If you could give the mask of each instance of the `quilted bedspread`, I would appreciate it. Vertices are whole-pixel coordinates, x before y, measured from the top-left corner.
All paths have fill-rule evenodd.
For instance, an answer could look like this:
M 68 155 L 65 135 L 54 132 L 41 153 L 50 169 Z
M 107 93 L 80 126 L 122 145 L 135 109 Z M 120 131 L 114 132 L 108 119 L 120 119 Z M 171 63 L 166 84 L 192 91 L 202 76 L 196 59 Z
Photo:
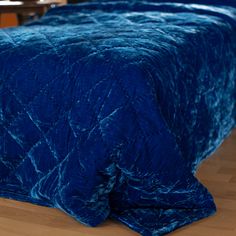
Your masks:
M 201 161 L 212 153 L 230 132 L 236 123 L 236 4 L 232 1 L 206 1 L 205 6 L 201 1 L 178 3 L 174 1 L 111 1 L 107 0 L 60 7 L 52 9 L 41 19 L 17 28 L 0 29 L 0 196 L 57 208 L 62 210 L 84 224 L 95 227 L 109 217 L 118 220 L 143 235 L 157 236 L 169 233 L 175 229 L 208 216 L 215 212 L 215 205 L 211 194 L 195 177 L 195 173 Z

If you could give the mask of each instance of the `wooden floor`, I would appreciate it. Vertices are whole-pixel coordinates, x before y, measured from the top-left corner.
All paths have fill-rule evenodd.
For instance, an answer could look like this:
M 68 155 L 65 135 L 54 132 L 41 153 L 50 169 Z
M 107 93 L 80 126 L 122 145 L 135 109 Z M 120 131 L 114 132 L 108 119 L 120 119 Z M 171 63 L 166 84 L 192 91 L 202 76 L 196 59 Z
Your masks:
M 176 236 L 236 236 L 236 129 L 233 134 L 227 139 L 219 150 L 209 159 L 203 163 L 198 172 L 198 177 L 201 181 L 210 191 L 214 196 L 218 208 L 218 212 L 215 216 L 208 218 L 176 231 L 169 235 Z M 0 199 L 0 236 L 116 236 L 132 236 L 139 235 L 126 227 L 118 223 L 108 221 L 96 228 L 90 228 L 83 226 L 68 216 L 58 210 L 41 207 L 29 204 L 2 199 Z

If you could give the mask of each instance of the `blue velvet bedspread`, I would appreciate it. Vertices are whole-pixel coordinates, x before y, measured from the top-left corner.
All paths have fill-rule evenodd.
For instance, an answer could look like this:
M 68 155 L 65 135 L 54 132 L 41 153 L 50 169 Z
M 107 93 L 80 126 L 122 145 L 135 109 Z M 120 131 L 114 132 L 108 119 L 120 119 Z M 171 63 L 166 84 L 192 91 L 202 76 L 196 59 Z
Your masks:
M 70 5 L 50 10 L 42 19 L 21 27 L 0 30 L 0 196 L 58 208 L 64 211 L 86 225 L 96 226 L 109 217 L 116 219 L 143 235 L 162 235 L 182 226 L 215 213 L 215 205 L 212 197 L 207 190 L 194 176 L 199 163 L 216 149 L 236 124 L 236 8 L 232 1 L 206 1 L 207 4 L 173 3 L 177 1 L 121 1 L 117 0 Z

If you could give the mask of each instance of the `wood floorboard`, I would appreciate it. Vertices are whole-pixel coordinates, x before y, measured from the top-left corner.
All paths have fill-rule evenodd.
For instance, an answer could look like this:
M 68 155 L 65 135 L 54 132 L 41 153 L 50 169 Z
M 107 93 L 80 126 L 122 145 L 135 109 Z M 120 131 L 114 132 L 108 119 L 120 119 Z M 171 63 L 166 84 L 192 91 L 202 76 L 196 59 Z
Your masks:
M 216 152 L 201 165 L 197 173 L 197 177 L 209 190 L 213 194 L 218 210 L 214 216 L 202 220 L 180 229 L 170 234 L 173 236 L 236 236 L 236 129 L 226 140 Z M 4 199 L 0 199 L 0 236 L 111 236 L 115 235 L 124 236 L 134 236 L 139 235 L 122 224 L 109 220 L 95 228 L 91 228 L 84 226 L 62 212 L 58 210 L 34 205 L 27 203 Z

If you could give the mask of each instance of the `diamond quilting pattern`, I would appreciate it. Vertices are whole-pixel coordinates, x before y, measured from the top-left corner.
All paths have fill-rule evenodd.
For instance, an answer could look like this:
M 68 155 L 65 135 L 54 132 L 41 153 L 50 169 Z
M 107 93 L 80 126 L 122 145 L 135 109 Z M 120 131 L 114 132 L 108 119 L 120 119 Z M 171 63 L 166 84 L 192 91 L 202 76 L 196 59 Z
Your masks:
M 157 1 L 107 1 L 102 2 L 98 1 L 52 9 L 41 19 L 21 27 L 0 30 L 0 196 L 58 208 L 64 211 L 84 224 L 94 226 L 100 223 L 108 217 L 117 219 L 143 235 L 163 235 L 177 228 L 210 215 L 216 211 L 212 197 L 205 187 L 201 185 L 193 175 L 198 164 L 220 145 L 223 139 L 235 125 L 235 79 L 236 49 L 235 8 L 218 4 L 177 4 L 173 2 Z

